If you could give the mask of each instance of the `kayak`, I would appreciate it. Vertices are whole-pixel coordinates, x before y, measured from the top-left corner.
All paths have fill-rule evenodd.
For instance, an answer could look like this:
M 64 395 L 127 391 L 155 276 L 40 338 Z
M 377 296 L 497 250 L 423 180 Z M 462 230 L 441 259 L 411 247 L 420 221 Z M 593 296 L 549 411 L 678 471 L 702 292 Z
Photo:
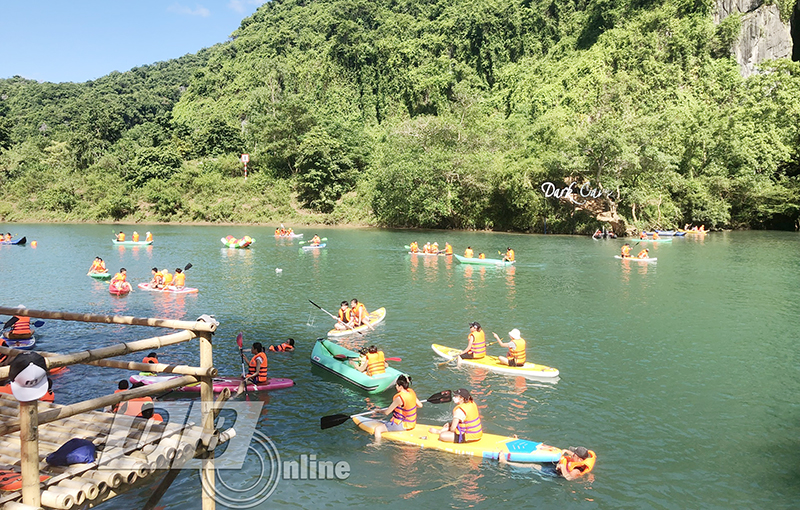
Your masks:
M 370 393 L 379 393 L 394 388 L 396 380 L 403 373 L 389 366 L 385 373 L 374 376 L 370 376 L 354 368 L 347 360 L 341 361 L 334 358 L 335 355 L 342 355 L 352 359 L 358 358 L 359 354 L 327 340 L 317 340 L 312 350 L 311 359 L 312 364 L 320 367 L 344 379 L 359 388 Z
M 154 241 L 122 241 L 112 240 L 113 244 L 117 245 L 126 246 L 137 246 L 152 245 Z
M 485 458 L 493 460 L 503 460 L 512 462 L 531 463 L 558 462 L 563 453 L 562 449 L 539 442 L 492 434 L 484 433 L 480 440 L 466 443 L 456 443 L 439 441 L 437 434 L 430 433 L 428 428 L 432 426 L 417 422 L 415 429 L 397 432 L 383 432 L 381 437 L 390 440 L 412 445 L 458 454 Z M 384 422 L 378 419 L 361 416 L 352 416 L 353 421 L 363 430 L 373 434 L 376 426 Z M 438 429 L 441 425 L 433 427 Z
M 322 244 L 314 245 L 305 245 L 301 246 L 302 250 L 309 251 L 315 249 L 325 248 L 326 247 L 326 243 L 320 243 Z
M 113 281 L 109 286 L 109 292 L 114 295 L 120 296 L 128 294 L 132 289 L 129 287 L 120 287 L 116 285 Z
M 179 289 L 171 285 L 165 288 L 150 288 L 150 283 L 139 283 L 138 286 L 139 289 L 152 292 L 156 292 L 176 294 L 191 294 L 199 292 L 197 288 L 186 287 Z
M 676 237 L 685 236 L 685 232 L 681 232 L 672 230 L 663 231 L 665 230 L 657 230 L 654 232 L 656 232 L 661 236 L 671 236 Z
M 514 264 L 514 261 L 504 261 L 500 259 L 493 259 L 487 258 L 483 259 L 477 258 L 469 258 L 461 256 L 454 254 L 454 255 L 458 261 L 463 264 L 488 265 L 507 266 Z
M 0 244 L 9 245 L 25 245 L 27 241 L 26 237 L 21 237 L 23 238 L 13 239 L 9 241 L 0 241 Z
M 643 239 L 638 239 L 637 242 L 672 242 L 673 239 L 671 238 L 659 239 L 645 238 Z
M 684 230 L 683 230 L 678 231 L 682 233 L 685 235 L 705 235 L 709 233 L 708 231 L 704 231 Z
M 266 384 L 247 384 L 247 391 L 269 391 L 291 387 L 295 384 L 293 380 L 286 378 L 269 378 Z M 213 378 L 213 389 L 216 394 L 227 388 L 234 392 L 237 390 L 242 380 L 241 376 L 237 378 L 232 377 L 230 378 Z M 140 382 L 146 385 L 162 382 L 181 376 L 182 375 L 163 375 L 157 376 L 143 375 L 139 374 L 130 376 L 129 381 L 131 384 Z M 172 390 L 179 393 L 200 393 L 200 382 Z
M 508 375 L 521 376 L 530 376 L 539 378 L 544 377 L 557 377 L 559 374 L 559 370 L 555 368 L 543 365 L 527 362 L 521 367 L 513 367 L 500 363 L 497 356 L 485 356 L 484 358 L 476 359 L 460 359 L 459 364 L 474 366 L 484 368 L 496 372 Z M 461 349 L 450 348 L 439 344 L 432 344 L 431 346 L 435 353 L 444 358 L 451 358 L 461 353 Z
M 89 273 L 88 275 L 94 279 L 103 280 L 110 278 L 113 276 L 109 273 L 105 272 L 106 273 Z
M 625 260 L 629 260 L 643 262 L 656 262 L 658 258 L 647 258 L 629 257 L 623 258 L 623 257 L 619 255 L 615 255 L 615 258 Z
M 6 343 L 6 347 L 23 350 L 29 350 L 33 348 L 35 344 L 35 338 L 33 335 L 33 327 L 30 328 L 32 332 L 30 337 L 24 338 L 9 339 L 7 335 L 8 335 L 8 331 L 2 333 L 2 337 Z
M 370 327 L 365 324 L 351 329 L 341 330 L 333 329 L 328 332 L 327 336 L 333 338 L 346 336 L 351 334 L 368 330 Z M 368 317 L 369 322 L 372 326 L 383 321 L 387 311 L 382 307 L 370 313 Z
M 225 246 L 229 248 L 237 248 L 241 249 L 243 248 L 247 248 L 256 240 L 248 236 L 246 236 L 240 239 L 236 239 L 235 237 L 229 235 L 229 236 L 220 239 Z

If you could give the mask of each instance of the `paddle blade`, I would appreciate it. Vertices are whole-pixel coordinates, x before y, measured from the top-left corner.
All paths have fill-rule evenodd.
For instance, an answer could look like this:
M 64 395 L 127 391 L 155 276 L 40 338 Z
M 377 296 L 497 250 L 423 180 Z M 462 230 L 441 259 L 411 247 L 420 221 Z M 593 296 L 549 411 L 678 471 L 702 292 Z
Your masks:
M 452 401 L 452 394 L 451 390 L 444 390 L 430 396 L 427 400 L 428 403 L 437 404 L 443 403 L 447 403 Z
M 385 357 L 385 360 L 388 361 L 394 361 L 398 362 L 402 361 L 402 358 L 398 357 Z
M 38 328 L 44 325 L 45 323 L 45 322 L 41 320 L 38 320 L 34 322 L 33 321 L 32 325 L 37 328 Z
M 184 271 L 185 271 L 193 267 L 194 266 L 190 263 L 187 263 L 184 269 Z
M 4 323 L 3 328 L 4 329 L 6 329 L 12 326 L 19 320 L 18 317 L 15 316 L 13 317 Z
M 241 332 L 237 333 L 236 342 L 239 348 L 242 349 L 243 347 L 243 333 Z
M 337 354 L 333 356 L 335 360 L 344 361 L 348 359 L 354 359 L 342 354 Z
M 324 416 L 320 418 L 320 426 L 322 430 L 323 430 L 337 426 L 346 422 L 350 419 L 350 415 L 339 414 L 334 415 Z

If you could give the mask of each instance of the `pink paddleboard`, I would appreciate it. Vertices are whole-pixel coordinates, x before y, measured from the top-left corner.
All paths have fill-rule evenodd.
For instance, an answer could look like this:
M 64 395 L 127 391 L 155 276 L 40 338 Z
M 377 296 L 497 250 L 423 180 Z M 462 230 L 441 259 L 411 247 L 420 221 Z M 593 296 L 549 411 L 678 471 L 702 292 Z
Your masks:
M 259 385 L 251 384 L 247 384 L 247 391 L 268 391 L 290 387 L 295 384 L 293 380 L 286 378 L 269 378 L 268 383 Z M 218 393 L 227 388 L 234 392 L 239 388 L 242 378 L 214 378 L 213 382 L 214 392 Z M 141 382 L 147 385 L 165 381 L 180 376 L 164 376 L 133 375 L 128 379 L 132 383 Z M 195 393 L 200 393 L 200 384 L 196 384 L 179 388 L 172 390 L 176 392 Z

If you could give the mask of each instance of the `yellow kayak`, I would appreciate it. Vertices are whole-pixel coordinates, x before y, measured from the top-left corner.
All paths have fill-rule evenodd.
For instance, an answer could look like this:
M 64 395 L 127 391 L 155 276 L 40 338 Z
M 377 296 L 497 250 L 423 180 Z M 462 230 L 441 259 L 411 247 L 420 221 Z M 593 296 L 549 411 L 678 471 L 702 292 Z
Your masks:
M 558 377 L 559 371 L 555 368 L 543 365 L 527 362 L 521 367 L 513 367 L 500 363 L 497 356 L 485 356 L 484 358 L 476 359 L 460 359 L 459 364 L 481 367 L 490 370 L 508 375 L 521 376 L 529 376 L 538 378 L 545 377 Z M 452 358 L 461 353 L 462 349 L 451 348 L 437 344 L 432 344 L 431 347 L 436 353 L 444 358 Z
M 438 450 L 461 455 L 466 455 L 497 460 L 501 459 L 513 462 L 558 462 L 564 450 L 543 443 L 510 437 L 484 433 L 480 440 L 467 443 L 456 443 L 439 441 L 438 435 L 429 432 L 429 426 L 418 422 L 414 430 L 397 432 L 383 432 L 381 438 L 426 448 Z M 373 434 L 375 426 L 384 422 L 364 416 L 352 416 L 353 421 L 363 430 Z
M 369 330 L 369 326 L 365 325 L 362 325 L 354 328 L 343 330 L 333 329 L 328 332 L 327 337 L 342 337 L 359 332 L 363 332 Z M 386 311 L 383 307 L 369 313 L 369 323 L 373 326 L 385 319 Z

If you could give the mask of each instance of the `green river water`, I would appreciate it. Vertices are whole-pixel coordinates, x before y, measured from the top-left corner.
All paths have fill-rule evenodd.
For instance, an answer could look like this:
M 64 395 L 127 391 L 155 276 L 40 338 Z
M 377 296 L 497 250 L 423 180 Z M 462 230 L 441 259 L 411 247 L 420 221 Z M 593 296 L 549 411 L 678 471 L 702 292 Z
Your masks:
M 797 358 L 800 257 L 798 233 L 728 232 L 649 246 L 656 265 L 615 260 L 623 241 L 597 241 L 584 237 L 364 229 L 298 228 L 309 239 L 315 233 L 328 238 L 327 249 L 298 254 L 298 241 L 275 240 L 272 227 L 137 225 L 140 235 L 152 230 L 156 241 L 151 248 L 113 247 L 112 230 L 132 232 L 131 226 L 4 224 L 0 230 L 27 236 L 28 246 L 0 246 L 0 304 L 40 309 L 193 320 L 203 313 L 214 314 L 221 324 L 214 338 L 215 364 L 225 376 L 242 371 L 234 338 L 242 330 L 246 342 L 279 343 L 292 336 L 299 344 L 295 353 L 269 353 L 270 376 L 294 378 L 297 386 L 257 396 L 264 404 L 257 429 L 272 439 L 283 460 L 298 460 L 302 454 L 350 465 L 349 477 L 341 480 L 281 480 L 270 498 L 257 508 L 332 508 L 403 505 L 415 508 L 797 508 L 800 495 L 798 452 L 800 371 Z M 309 298 L 334 313 L 340 301 L 356 297 L 371 309 L 386 306 L 387 319 L 366 335 L 346 338 L 347 345 L 378 345 L 389 355 L 403 358 L 391 365 L 412 375 L 420 399 L 444 389 L 470 388 L 481 409 L 484 431 L 535 440 L 561 447 L 583 445 L 598 453 L 593 477 L 571 482 L 527 468 L 373 440 L 350 423 L 320 431 L 319 417 L 336 413 L 356 413 L 375 405 L 389 405 L 392 393 L 371 397 L 311 368 L 309 357 L 315 338 L 325 336 L 333 321 L 308 302 Z M 479 321 L 490 337 L 518 327 L 528 342 L 528 359 L 560 369 L 561 377 L 555 382 L 528 380 L 452 366 L 438 368 L 431 342 L 464 347 L 470 321 Z M 197 295 L 167 296 L 138 291 L 119 299 L 85 274 L 95 256 L 102 257 L 112 271 L 124 265 L 133 284 L 149 280 L 151 266 L 171 269 L 191 263 L 186 285 L 201 289 Z M 37 345 L 43 350 L 65 353 L 152 335 L 141 329 L 47 321 Z M 126 371 L 77 365 L 54 379 L 57 403 L 67 404 L 112 392 Z M 468 244 L 491 257 L 507 246 L 515 248 L 518 263 L 508 268 L 465 266 L 441 257 L 410 256 L 402 247 L 413 241 L 449 241 L 460 254 Z M 195 471 L 182 473 L 161 502 L 166 508 L 191 509 L 200 507 L 199 478 Z M 442 424 L 450 415 L 452 405 L 425 405 L 418 414 L 421 422 Z M 164 349 L 171 362 L 198 363 L 196 343 Z M 152 486 L 106 503 L 107 508 L 141 508 Z M 260 466 L 249 460 L 244 470 L 223 475 L 233 485 L 258 478 Z M 249 250 L 228 250 L 219 241 L 226 234 L 256 238 Z M 504 352 L 494 344 L 491 354 Z

